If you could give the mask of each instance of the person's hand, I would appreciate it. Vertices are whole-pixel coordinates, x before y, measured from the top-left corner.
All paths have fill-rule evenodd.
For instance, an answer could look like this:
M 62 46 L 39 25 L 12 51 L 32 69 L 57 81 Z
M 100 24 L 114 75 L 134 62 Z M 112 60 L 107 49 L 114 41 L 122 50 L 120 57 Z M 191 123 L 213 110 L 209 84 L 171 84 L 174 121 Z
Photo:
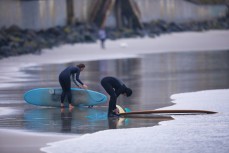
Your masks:
M 83 86 L 82 84 L 82 88 L 87 89 L 88 87 L 88 86 L 84 84 Z

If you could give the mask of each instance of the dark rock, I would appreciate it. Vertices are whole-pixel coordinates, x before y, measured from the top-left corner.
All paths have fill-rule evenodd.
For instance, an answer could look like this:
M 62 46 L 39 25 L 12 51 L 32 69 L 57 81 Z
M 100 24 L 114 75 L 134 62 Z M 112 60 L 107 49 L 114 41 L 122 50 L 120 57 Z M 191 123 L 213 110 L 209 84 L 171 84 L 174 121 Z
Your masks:
M 9 46 L 1 46 L 0 49 L 0 57 L 6 57 L 10 56 L 11 51 L 11 47 Z
M 90 32 L 86 32 L 84 36 L 84 37 L 85 42 L 95 42 L 96 41 L 96 37 L 92 34 Z
M 10 26 L 7 30 L 7 32 L 12 33 L 20 33 L 21 31 L 21 30 L 17 25 L 14 25 Z
M 51 48 L 55 46 L 59 46 L 65 44 L 84 43 L 88 43 L 95 42 L 98 38 L 98 27 L 92 24 L 87 24 L 78 22 L 78 23 L 71 25 L 67 25 L 62 27 L 58 26 L 44 30 L 37 31 L 24 29 L 20 29 L 19 27 L 14 25 L 7 29 L 8 28 L 3 27 L 0 31 L 0 58 L 25 54 L 31 53 L 36 54 L 40 54 L 42 49 L 47 48 Z M 119 29 L 108 27 L 106 29 L 107 34 L 107 38 L 113 40 L 121 38 L 142 37 L 146 35 L 153 38 L 160 35 L 164 33 L 168 33 L 186 31 L 203 31 L 211 29 L 229 29 L 229 17 L 224 17 L 209 21 L 196 22 L 182 23 L 168 23 L 162 20 L 153 21 L 148 23 L 143 23 L 144 29 L 141 30 L 137 29 L 125 28 Z

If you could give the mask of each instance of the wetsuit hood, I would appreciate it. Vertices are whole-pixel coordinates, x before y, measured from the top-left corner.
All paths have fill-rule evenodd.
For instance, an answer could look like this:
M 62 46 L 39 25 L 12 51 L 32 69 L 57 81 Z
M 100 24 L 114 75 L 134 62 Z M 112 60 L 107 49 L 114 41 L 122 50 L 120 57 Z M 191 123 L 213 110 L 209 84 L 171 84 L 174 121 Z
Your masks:
M 127 96 L 128 97 L 132 95 L 132 90 L 131 89 L 126 87 L 125 90 L 125 92 Z

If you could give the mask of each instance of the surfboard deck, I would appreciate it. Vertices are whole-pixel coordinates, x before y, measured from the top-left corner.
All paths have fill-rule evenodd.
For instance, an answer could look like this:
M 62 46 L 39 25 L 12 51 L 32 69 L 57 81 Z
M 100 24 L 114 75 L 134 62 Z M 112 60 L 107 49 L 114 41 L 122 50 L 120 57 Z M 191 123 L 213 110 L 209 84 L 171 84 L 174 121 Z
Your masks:
M 47 106 L 56 107 L 60 107 L 60 99 L 62 91 L 62 89 L 60 88 L 38 88 L 27 91 L 24 95 L 24 99 L 27 103 L 40 106 Z M 107 100 L 107 96 L 101 93 L 91 90 L 82 89 L 78 88 L 71 88 L 72 96 L 72 105 L 77 106 L 83 105 L 86 106 L 92 106 L 101 104 L 106 102 Z M 66 97 L 64 103 L 66 107 L 68 106 L 67 97 Z
M 140 114 L 214 114 L 218 112 L 216 112 L 205 110 L 146 110 L 144 111 L 137 111 L 125 112 L 121 112 L 120 115 L 123 116 L 130 115 L 135 114 L 133 115 Z

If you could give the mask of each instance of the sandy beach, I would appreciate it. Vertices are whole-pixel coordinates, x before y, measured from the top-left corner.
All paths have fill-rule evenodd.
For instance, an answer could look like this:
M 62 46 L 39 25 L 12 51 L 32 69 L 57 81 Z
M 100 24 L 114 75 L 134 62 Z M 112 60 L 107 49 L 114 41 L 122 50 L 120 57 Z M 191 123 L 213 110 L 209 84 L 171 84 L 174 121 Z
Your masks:
M 158 37 L 152 38 L 147 37 L 141 38 L 120 39 L 112 41 L 107 39 L 106 44 L 106 49 L 100 49 L 100 42 L 94 43 L 86 43 L 70 45 L 65 45 L 55 48 L 51 49 L 43 50 L 41 55 L 25 55 L 17 57 L 13 57 L 7 58 L 0 60 L 0 65 L 4 65 L 4 63 L 12 63 L 12 68 L 16 69 L 13 61 L 17 61 L 17 66 L 29 66 L 35 64 L 60 63 L 64 63 L 74 61 L 84 61 L 104 59 L 109 59 L 128 58 L 140 56 L 142 54 L 147 54 L 169 52 L 178 52 L 201 51 L 206 51 L 227 50 L 229 47 L 229 31 L 221 30 L 213 30 L 215 31 L 195 32 L 189 32 L 177 33 L 165 34 Z
M 48 134 L 37 133 L 15 130 L 0 129 L 1 138 L 0 141 L 0 149 L 1 153 L 31 153 L 29 152 L 37 153 L 41 152 L 40 149 L 41 147 L 46 146 L 47 143 L 49 142 L 53 142 L 62 140 L 69 139 L 77 137 L 77 135 L 70 135 L 56 134 L 46 133 Z
M 38 65 L 56 63 L 64 63 L 74 61 L 86 61 L 104 59 L 115 59 L 124 58 L 141 57 L 142 54 L 154 53 L 173 52 L 206 51 L 229 50 L 229 30 L 226 31 L 222 30 L 218 30 L 216 31 L 194 32 L 175 33 L 162 35 L 158 37 L 154 38 L 139 38 L 123 39 L 112 41 L 108 40 L 106 43 L 106 49 L 101 49 L 99 42 L 91 44 L 85 44 L 65 45 L 49 50 L 43 50 L 41 55 L 25 55 L 17 57 L 13 57 L 7 58 L 0 60 L 1 71 L 4 73 L 8 73 L 13 69 L 19 70 L 19 69 L 33 65 Z M 42 152 L 39 148 L 45 147 L 49 143 L 57 141 L 62 140 L 78 137 L 77 135 L 73 135 L 55 134 L 51 133 L 47 134 L 34 133 L 25 131 L 19 131 L 3 129 L 0 129 L 0 153 L 26 153 L 31 152 L 35 153 Z M 0 88 L 8 85 L 7 82 L 13 79 L 15 76 L 10 76 L 10 72 L 8 77 L 0 76 L 0 79 L 3 83 Z M 7 68 L 5 66 L 7 62 Z

